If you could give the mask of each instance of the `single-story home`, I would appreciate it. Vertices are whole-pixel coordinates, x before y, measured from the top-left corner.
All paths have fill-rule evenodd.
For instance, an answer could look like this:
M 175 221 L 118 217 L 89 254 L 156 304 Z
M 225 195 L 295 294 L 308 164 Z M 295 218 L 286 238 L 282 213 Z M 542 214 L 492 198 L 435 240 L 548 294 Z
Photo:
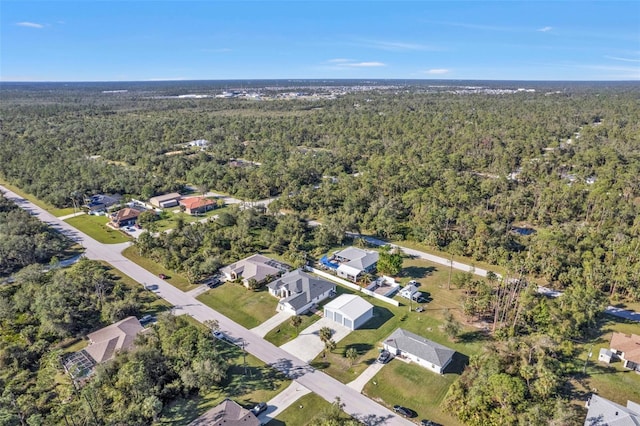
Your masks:
M 383 347 L 393 355 L 403 357 L 439 374 L 443 374 L 444 370 L 453 358 L 455 351 L 451 349 L 413 333 L 400 328 L 397 328 L 383 343 Z
M 632 334 L 626 334 L 618 332 L 614 332 L 611 339 L 610 346 L 612 352 L 624 362 L 624 367 L 635 371 L 640 372 L 640 335 Z
M 85 203 L 83 207 L 87 209 L 89 214 L 97 214 L 106 212 L 108 208 L 121 203 L 123 198 L 121 195 L 117 194 L 111 195 L 97 194 L 85 199 Z
M 185 212 L 190 215 L 201 214 L 214 209 L 216 205 L 216 200 L 200 197 L 190 197 L 179 200 L 179 204 L 185 208 Z
M 375 272 L 379 256 L 377 251 L 364 250 L 356 247 L 349 247 L 333 254 L 333 258 L 340 263 L 337 269 L 337 276 L 356 282 L 361 274 L 366 273 L 371 273 Z
M 111 217 L 110 222 L 113 226 L 118 227 L 122 227 L 131 226 L 135 224 L 139 215 L 143 211 L 128 207 L 115 212 Z
M 244 408 L 235 402 L 227 398 L 218 405 L 190 423 L 189 426 L 257 426 L 262 425 L 260 421 L 251 411 Z
M 181 199 L 181 195 L 177 193 L 171 193 L 162 195 L 149 198 L 149 203 L 154 206 L 160 208 L 166 208 L 173 207 L 178 205 L 178 201 Z
M 373 305 L 358 296 L 349 294 L 344 294 L 324 306 L 324 316 L 352 330 L 354 330 L 360 327 L 373 317 Z
M 254 279 L 259 283 L 263 283 L 270 278 L 277 278 L 283 273 L 291 269 L 289 266 L 260 254 L 256 254 L 222 268 L 220 270 L 224 275 L 227 281 L 232 281 L 241 278 L 245 286 L 249 286 L 249 280 Z
M 601 348 L 599 352 L 598 361 L 608 363 L 610 363 L 616 356 L 614 352 L 610 350 L 605 348 Z
M 299 269 L 297 269 L 286 274 L 274 281 L 268 284 L 269 293 L 274 296 L 280 298 L 277 308 L 277 310 L 291 313 L 293 315 L 298 315 L 303 314 L 316 304 L 335 294 L 336 290 L 336 285 L 326 280 L 308 274 Z
M 640 425 L 640 404 L 628 400 L 626 407 L 594 394 L 593 393 L 586 403 L 588 412 L 583 426 L 601 426 L 610 425 L 623 426 L 627 425 L 632 426 Z
M 91 333 L 87 336 L 90 342 L 85 350 L 97 364 L 110 360 L 115 356 L 117 352 L 127 350 L 133 346 L 137 334 L 144 329 L 136 317 L 130 316 L 118 322 Z

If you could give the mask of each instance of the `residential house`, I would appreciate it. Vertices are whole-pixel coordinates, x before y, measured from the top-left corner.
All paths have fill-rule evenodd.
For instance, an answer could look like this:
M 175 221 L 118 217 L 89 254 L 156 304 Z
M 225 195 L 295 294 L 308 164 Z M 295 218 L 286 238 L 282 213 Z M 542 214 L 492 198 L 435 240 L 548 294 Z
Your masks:
M 199 139 L 187 143 L 188 146 L 193 147 L 205 148 L 206 147 L 209 145 L 209 141 L 205 139 Z
M 340 264 L 337 269 L 337 276 L 356 282 L 361 274 L 366 273 L 371 273 L 375 272 L 379 256 L 378 252 L 366 250 L 354 247 L 349 247 L 341 251 L 337 252 L 333 255 L 334 260 L 338 261 Z
M 120 227 L 133 226 L 136 222 L 138 217 L 142 211 L 137 209 L 127 207 L 116 212 L 111 216 L 110 223 L 114 226 L 119 228 Z
M 405 358 L 439 374 L 443 374 L 444 370 L 453 358 L 455 351 L 442 345 L 400 328 L 397 328 L 383 343 L 383 347 L 393 355 Z
M 290 270 L 289 266 L 259 254 L 256 254 L 249 257 L 222 268 L 220 270 L 224 275 L 227 281 L 232 281 L 237 279 L 241 279 L 245 286 L 249 287 L 249 281 L 252 279 L 259 283 L 263 283 L 270 278 L 274 278 L 278 277 L 284 272 Z
M 96 363 L 102 363 L 111 359 L 115 356 L 117 352 L 127 350 L 133 346 L 137 334 L 144 329 L 136 317 L 130 316 L 120 321 L 92 333 L 87 336 L 90 342 L 85 350 Z
M 626 334 L 618 332 L 614 332 L 611 339 L 610 346 L 612 352 L 624 362 L 624 367 L 637 372 L 640 372 L 640 335 L 632 334 Z
M 216 205 L 216 200 L 208 198 L 200 197 L 187 197 L 189 198 L 184 198 L 179 201 L 179 204 L 184 207 L 187 214 L 194 215 L 203 214 L 206 212 L 214 209 Z
M 109 195 L 97 194 L 85 199 L 85 203 L 83 207 L 86 208 L 89 214 L 99 214 L 106 213 L 107 209 L 122 202 L 123 197 L 119 194 Z
M 373 317 L 373 305 L 366 301 L 361 297 L 354 295 L 344 294 L 324 306 L 324 316 L 352 330 L 359 328 Z
M 400 296 L 405 298 L 408 299 L 417 300 L 422 296 L 421 292 L 417 290 L 417 286 L 413 284 L 408 284 L 401 289 L 399 293 Z
M 149 203 L 155 207 L 162 208 L 168 208 L 172 207 L 177 206 L 180 199 L 181 199 L 181 195 L 177 193 L 171 193 L 162 195 L 149 198 Z
M 288 312 L 293 315 L 299 315 L 305 313 L 316 304 L 335 294 L 336 290 L 336 285 L 323 279 L 308 274 L 299 269 L 297 269 L 286 274 L 274 281 L 268 284 L 269 293 L 274 296 L 280 298 L 277 308 L 278 311 Z
M 588 410 L 584 425 L 585 426 L 636 426 L 640 425 L 640 404 L 628 400 L 626 407 L 606 399 L 593 393 L 586 404 Z
M 189 426 L 260 426 L 261 422 L 251 411 L 242 407 L 234 401 L 227 398 L 218 405 L 210 410 L 189 424 Z

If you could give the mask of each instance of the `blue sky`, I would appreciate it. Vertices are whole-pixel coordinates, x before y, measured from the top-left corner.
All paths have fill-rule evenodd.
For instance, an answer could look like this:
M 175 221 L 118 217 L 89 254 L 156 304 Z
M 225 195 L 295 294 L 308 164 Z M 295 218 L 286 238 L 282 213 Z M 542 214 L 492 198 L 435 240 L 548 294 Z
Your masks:
M 283 2 L 263 1 L 59 1 L 1 0 L 0 5 L 0 78 L 4 81 L 109 81 L 199 79 L 354 78 L 539 80 L 640 80 L 640 1 L 441 1 L 287 1 Z

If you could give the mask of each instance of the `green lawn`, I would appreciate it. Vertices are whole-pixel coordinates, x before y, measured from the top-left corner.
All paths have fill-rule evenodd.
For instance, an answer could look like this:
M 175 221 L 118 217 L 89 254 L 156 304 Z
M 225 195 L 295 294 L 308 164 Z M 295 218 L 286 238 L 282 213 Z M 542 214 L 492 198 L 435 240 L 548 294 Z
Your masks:
M 313 393 L 310 393 L 297 400 L 275 418 L 268 422 L 266 426 L 305 426 L 321 416 L 324 411 L 329 409 L 331 404 L 319 396 Z
M 246 408 L 252 408 L 257 402 L 268 401 L 290 385 L 291 381 L 283 375 L 272 368 L 264 364 L 256 358 L 249 354 L 246 355 L 246 376 L 243 361 L 242 351 L 235 346 L 220 343 L 219 348 L 224 358 L 228 360 L 230 366 L 227 378 L 217 389 L 205 395 L 195 395 L 175 401 L 164 409 L 157 424 L 162 425 L 185 425 L 220 403 L 226 398 L 230 398 Z
M 445 425 L 462 425 L 455 418 L 442 411 L 440 407 L 450 385 L 459 377 L 455 374 L 438 375 L 414 364 L 408 364 L 399 360 L 392 360 L 363 388 L 363 394 L 391 408 L 395 404 L 403 405 L 417 412 L 417 420 L 424 419 L 429 419 Z
M 259 291 L 252 291 L 247 289 L 241 284 L 228 282 L 208 291 L 197 297 L 201 302 L 240 324 L 246 328 L 250 329 L 259 325 L 271 317 L 276 314 L 276 308 L 278 299 L 270 295 L 266 287 L 262 287 Z
M 122 232 L 106 226 L 108 220 L 107 216 L 84 215 L 68 218 L 65 221 L 82 232 L 88 235 L 101 243 L 110 244 L 114 244 L 126 242 L 131 240 L 131 238 Z
M 197 287 L 197 285 L 190 284 L 186 277 L 185 277 L 179 273 L 169 270 L 160 264 L 150 259 L 139 255 L 137 248 L 134 246 L 130 246 L 121 253 L 127 258 L 147 270 L 156 275 L 163 274 L 167 277 L 165 281 L 177 288 L 185 292 L 193 289 Z

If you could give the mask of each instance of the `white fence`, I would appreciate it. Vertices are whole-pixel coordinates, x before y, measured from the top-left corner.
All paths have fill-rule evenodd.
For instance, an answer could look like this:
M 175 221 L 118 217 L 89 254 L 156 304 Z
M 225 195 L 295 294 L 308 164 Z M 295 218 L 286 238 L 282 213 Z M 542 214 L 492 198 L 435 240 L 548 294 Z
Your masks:
M 380 300 L 395 306 L 399 306 L 399 302 L 395 300 L 385 296 L 378 294 L 374 292 L 361 287 L 351 282 L 347 281 L 329 273 L 320 270 L 312 267 L 308 267 L 312 272 L 320 276 L 325 278 L 336 282 L 346 287 L 373 297 Z

